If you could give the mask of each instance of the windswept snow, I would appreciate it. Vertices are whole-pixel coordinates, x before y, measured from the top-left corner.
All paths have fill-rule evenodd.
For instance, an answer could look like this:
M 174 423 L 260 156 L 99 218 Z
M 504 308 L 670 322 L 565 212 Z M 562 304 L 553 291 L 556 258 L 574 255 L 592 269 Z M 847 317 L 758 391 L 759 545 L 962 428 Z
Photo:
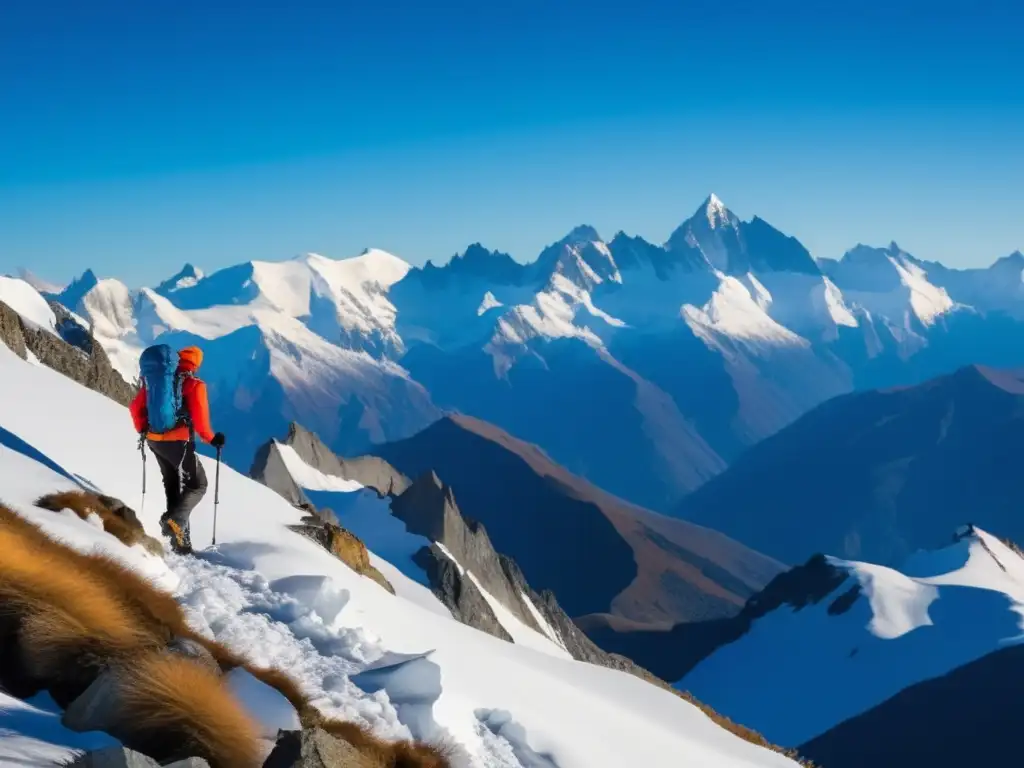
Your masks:
M 350 492 L 359 490 L 364 487 L 358 482 L 332 475 L 328 475 L 308 465 L 290 445 L 286 445 L 278 442 L 277 449 L 289 474 L 299 487 L 307 490 L 316 491 Z
M 976 530 L 943 550 L 915 554 L 899 570 L 870 564 L 833 559 L 829 562 L 848 573 L 847 580 L 822 601 L 797 610 L 784 606 L 757 620 L 747 634 L 709 656 L 678 684 L 715 709 L 765 734 L 770 740 L 795 747 L 843 721 L 869 709 L 914 683 L 940 676 L 1003 646 L 1024 641 L 1024 558 L 985 531 Z M 830 609 L 837 599 L 855 589 L 860 594 L 847 610 Z
M 227 468 L 222 468 L 217 549 L 202 549 L 212 533 L 212 492 L 193 513 L 192 535 L 199 554 L 192 559 L 169 558 L 169 570 L 178 578 L 176 589 L 199 628 L 265 664 L 279 666 L 294 675 L 324 709 L 361 720 L 382 734 L 454 739 L 467 753 L 470 766 L 512 765 L 508 755 L 542 754 L 560 768 L 611 768 L 628 762 L 652 766 L 704 765 L 725 768 L 792 766 L 791 760 L 733 737 L 684 700 L 627 674 L 559 658 L 494 638 L 432 612 L 358 575 L 306 537 L 288 531 L 303 515 L 272 491 Z M 23 463 L 0 462 L 3 496 L 16 510 L 37 518 L 47 513 L 31 511 L 33 499 L 72 477 L 138 507 L 141 465 L 126 410 L 48 369 L 32 366 L 0 347 L 0 419 L 5 445 L 41 467 L 31 474 Z M 66 539 L 103 535 L 85 521 L 66 519 Z M 150 498 L 139 516 L 153 534 L 163 505 Z M 149 489 L 159 489 L 156 462 L 148 462 Z M 9 737 L 1 748 L 11 750 L 21 737 Z M 493 712 L 509 713 L 499 728 Z M 70 422 L 79 426 L 72 431 L 53 427 Z
M 15 278 L 0 276 L 0 301 L 6 304 L 23 318 L 34 326 L 55 334 L 56 320 L 53 312 L 46 301 L 33 286 L 23 280 Z

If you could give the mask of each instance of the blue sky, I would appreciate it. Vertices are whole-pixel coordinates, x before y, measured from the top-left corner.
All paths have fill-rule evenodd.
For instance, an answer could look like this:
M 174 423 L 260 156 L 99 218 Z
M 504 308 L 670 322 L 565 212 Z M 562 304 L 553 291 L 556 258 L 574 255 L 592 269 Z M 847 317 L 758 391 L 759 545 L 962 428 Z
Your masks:
M 758 215 L 805 242 L 815 256 L 837 256 L 858 241 L 882 245 L 894 239 L 915 254 L 959 266 L 987 263 L 1024 245 L 1024 60 L 1019 50 L 1024 11 L 989 2 L 691 2 L 512 0 L 497 2 L 251 2 L 37 0 L 5 5 L 0 23 L 0 272 L 25 264 L 44 276 L 61 281 L 89 267 L 137 285 L 156 282 L 190 260 L 209 270 L 250 259 L 282 259 L 308 250 L 342 258 L 370 245 L 388 249 L 415 263 L 443 260 L 475 240 L 527 261 L 578 223 L 591 223 L 609 239 L 619 228 L 660 242 L 713 190 L 742 218 Z

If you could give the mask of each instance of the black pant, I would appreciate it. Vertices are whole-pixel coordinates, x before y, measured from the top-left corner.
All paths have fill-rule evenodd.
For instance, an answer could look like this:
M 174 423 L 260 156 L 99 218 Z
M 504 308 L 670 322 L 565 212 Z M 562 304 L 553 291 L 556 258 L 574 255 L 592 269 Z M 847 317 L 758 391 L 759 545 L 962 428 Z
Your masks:
M 157 441 L 149 440 L 148 444 L 160 467 L 167 501 L 167 508 L 163 520 L 171 519 L 187 532 L 190 514 L 206 493 L 208 485 L 205 473 L 196 453 L 194 444 L 190 441 Z

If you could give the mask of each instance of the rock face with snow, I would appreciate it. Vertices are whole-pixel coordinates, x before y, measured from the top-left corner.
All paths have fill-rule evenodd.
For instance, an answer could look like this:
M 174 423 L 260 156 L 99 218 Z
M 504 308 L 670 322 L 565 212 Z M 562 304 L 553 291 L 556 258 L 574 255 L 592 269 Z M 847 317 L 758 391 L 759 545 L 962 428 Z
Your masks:
M 303 464 L 322 474 L 352 480 L 375 490 L 383 496 L 397 496 L 407 488 L 410 481 L 385 461 L 373 456 L 363 456 L 346 459 L 340 457 L 328 448 L 316 434 L 293 422 L 289 425 L 287 434 L 283 441 L 269 440 L 258 451 L 249 475 L 296 504 L 308 503 L 308 499 L 297 484 L 292 471 L 281 454 L 281 446 L 290 447 Z
M 134 395 L 134 389 L 112 367 L 103 349 L 98 345 L 91 345 L 88 353 L 62 338 L 64 326 L 60 325 L 56 314 L 43 302 L 35 313 L 29 312 L 22 314 L 4 303 L 2 290 L 0 290 L 0 339 L 13 351 L 24 359 L 31 354 L 33 359 L 126 406 Z M 38 324 L 40 317 L 46 321 L 46 325 Z M 0 284 L 0 289 L 7 287 Z
M 379 508 L 377 515 L 392 515 L 403 523 L 405 532 L 421 539 L 410 559 L 422 572 L 432 592 L 456 620 L 506 641 L 523 642 L 522 633 L 513 636 L 506 627 L 510 616 L 514 625 L 552 641 L 571 658 L 627 672 L 660 685 L 667 685 L 628 658 L 604 651 L 586 636 L 560 605 L 554 593 L 534 591 L 515 560 L 495 550 L 484 526 L 460 513 L 452 488 L 444 484 L 433 471 L 424 472 L 412 483 L 385 461 L 373 456 L 343 459 L 332 455 L 317 436 L 294 424 L 284 442 L 271 441 L 258 454 L 268 460 L 256 462 L 251 475 L 296 505 L 314 507 L 308 498 L 330 499 L 332 494 L 318 495 L 313 490 L 346 489 L 351 494 L 361 485 L 390 500 L 390 509 Z M 309 531 L 332 527 L 307 518 Z M 318 515 L 335 517 L 334 510 L 319 510 Z
M 960 528 L 953 542 L 940 550 L 916 552 L 896 569 L 867 563 L 820 557 L 782 577 L 747 605 L 746 626 L 737 637 L 727 638 L 677 684 L 720 712 L 750 726 L 782 745 L 798 746 L 821 736 L 845 721 L 869 711 L 909 687 L 944 675 L 1007 645 L 1020 643 L 1019 616 L 1024 604 L 1024 560 L 1019 551 L 978 528 Z M 849 750 L 842 765 L 872 765 L 877 738 L 871 737 L 858 748 L 848 739 L 842 743 Z M 958 702 L 965 714 L 973 705 L 971 698 Z M 824 759 L 824 741 L 814 751 Z
M 1024 503 L 1024 478 L 1017 467 L 1024 448 L 1024 380 L 1014 373 L 970 366 L 955 373 L 915 387 L 852 394 L 827 403 L 753 449 L 725 473 L 685 500 L 676 512 L 680 517 L 713 527 L 786 563 L 800 563 L 818 550 L 889 565 L 896 564 L 916 549 L 937 547 L 966 514 L 977 524 L 1019 541 L 1024 538 L 1020 509 Z

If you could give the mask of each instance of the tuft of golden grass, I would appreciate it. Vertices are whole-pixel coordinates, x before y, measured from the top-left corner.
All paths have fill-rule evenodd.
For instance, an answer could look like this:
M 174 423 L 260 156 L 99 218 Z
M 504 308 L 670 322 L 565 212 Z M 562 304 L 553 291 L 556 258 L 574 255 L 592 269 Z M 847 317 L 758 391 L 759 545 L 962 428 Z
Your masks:
M 380 739 L 362 726 L 352 722 L 322 719 L 315 724 L 328 733 L 350 744 L 371 762 L 385 768 L 451 768 L 451 751 L 445 747 L 410 741 L 390 742 Z
M 153 638 L 140 628 L 126 605 L 111 592 L 102 577 L 90 570 L 79 570 L 76 566 L 79 556 L 50 539 L 37 528 L 0 505 L 0 552 L 4 553 L 0 565 L 0 601 L 15 630 L 25 672 L 35 680 L 61 679 L 67 686 L 71 696 L 84 690 L 106 658 L 116 658 L 153 645 Z
M 132 734 L 131 740 L 142 753 L 160 755 L 166 759 L 194 756 L 205 758 L 213 768 L 255 768 L 261 764 L 258 730 L 247 713 L 218 676 L 206 668 L 186 658 L 166 653 L 150 653 L 137 658 L 117 671 L 118 692 L 124 703 L 123 711 L 131 720 L 117 726 Z
M 191 638 L 209 650 L 223 671 L 241 667 L 283 694 L 298 711 L 304 727 L 319 726 L 350 743 L 372 764 L 376 761 L 383 768 L 450 768 L 450 750 L 424 743 L 383 741 L 357 724 L 326 720 L 311 704 L 299 685 L 281 670 L 257 667 L 240 655 L 192 630 L 176 600 L 139 574 L 107 556 L 79 553 L 52 539 L 32 523 L 0 504 L 0 645 L 15 643 L 22 669 L 40 689 L 47 688 L 64 707 L 81 694 L 104 668 L 118 669 L 119 688 L 131 720 L 117 726 L 127 744 L 141 752 L 166 757 L 204 756 L 214 768 L 245 768 L 258 765 L 257 729 L 218 677 L 202 665 L 164 650 L 173 637 Z M 43 496 L 47 508 L 72 509 L 83 518 L 97 510 L 86 494 Z

